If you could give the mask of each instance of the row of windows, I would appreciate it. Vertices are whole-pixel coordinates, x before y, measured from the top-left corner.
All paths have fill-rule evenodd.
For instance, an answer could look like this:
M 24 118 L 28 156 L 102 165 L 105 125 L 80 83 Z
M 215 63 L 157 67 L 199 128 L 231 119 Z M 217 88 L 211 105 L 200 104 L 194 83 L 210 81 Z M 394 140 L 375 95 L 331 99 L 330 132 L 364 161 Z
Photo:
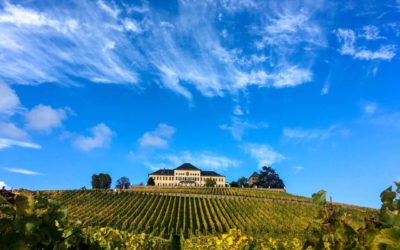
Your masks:
M 176 180 L 196 181 L 205 181 L 207 179 L 211 179 L 219 182 L 223 182 L 224 181 L 223 178 L 212 178 L 208 177 L 206 178 L 200 177 L 202 178 L 196 177 L 175 177 L 175 181 Z M 173 181 L 174 179 L 174 177 L 162 176 L 157 176 L 156 175 L 155 180 L 162 180 Z
M 176 172 L 178 173 L 175 173 L 175 175 L 180 176 L 200 176 L 200 173 L 192 173 L 188 172 L 184 173 L 180 172 Z
M 174 180 L 174 177 L 164 177 L 166 176 L 162 177 L 158 176 L 153 179 L 158 180 Z
M 191 181 L 199 181 L 199 178 L 197 177 L 176 177 L 176 180 Z
M 157 186 L 171 186 L 169 187 L 174 186 L 183 186 L 183 185 L 175 183 L 176 184 L 172 183 L 158 183 Z M 205 186 L 200 184 L 195 184 L 193 186 L 198 187 Z M 224 184 L 218 184 L 220 185 L 216 185 L 216 187 L 224 187 Z

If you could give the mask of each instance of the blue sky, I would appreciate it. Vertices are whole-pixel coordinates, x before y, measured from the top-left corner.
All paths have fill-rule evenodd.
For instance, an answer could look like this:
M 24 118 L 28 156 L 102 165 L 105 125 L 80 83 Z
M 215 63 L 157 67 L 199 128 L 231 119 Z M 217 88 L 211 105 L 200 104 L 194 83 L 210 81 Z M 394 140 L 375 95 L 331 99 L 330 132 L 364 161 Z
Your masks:
M 289 192 L 309 196 L 320 189 L 326 189 L 336 201 L 375 207 L 379 206 L 379 193 L 400 177 L 400 70 L 399 52 L 400 30 L 400 1 L 253 1 L 249 0 L 199 1 L 100 1 L 0 1 L 0 182 L 10 187 L 22 187 L 32 189 L 69 189 L 90 185 L 91 174 L 102 172 L 110 173 L 114 180 L 125 175 L 134 183 L 146 182 L 147 174 L 156 168 L 173 168 L 184 162 L 190 162 L 204 169 L 217 171 L 227 176 L 228 181 L 249 175 L 263 165 L 272 165 L 284 180 Z

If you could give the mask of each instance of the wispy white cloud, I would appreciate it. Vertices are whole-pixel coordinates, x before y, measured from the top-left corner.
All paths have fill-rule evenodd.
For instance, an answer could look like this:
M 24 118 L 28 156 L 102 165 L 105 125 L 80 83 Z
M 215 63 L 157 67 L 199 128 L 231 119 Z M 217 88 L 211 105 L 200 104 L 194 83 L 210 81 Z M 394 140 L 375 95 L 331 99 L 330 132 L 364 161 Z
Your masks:
M 167 21 L 160 21 L 160 26 L 165 28 L 174 29 L 175 27 L 173 24 Z
M 0 113 L 7 114 L 12 114 L 20 105 L 20 101 L 14 90 L 12 88 L 5 84 L 0 82 Z
M 174 168 L 184 163 L 191 163 L 196 166 L 205 170 L 211 169 L 212 170 L 225 170 L 229 168 L 237 167 L 240 163 L 240 161 L 224 156 L 215 154 L 211 152 L 205 151 L 197 153 L 192 153 L 188 151 L 184 151 L 176 154 L 171 154 L 159 155 L 157 158 L 159 163 L 150 162 L 146 162 L 146 164 L 153 169 L 166 168 Z
M 38 172 L 36 172 L 31 170 L 19 168 L 9 168 L 5 167 L 4 169 L 9 172 L 21 174 L 28 175 L 42 175 Z
M 117 7 L 114 5 L 115 6 L 110 6 L 110 5 L 101 0 L 98 0 L 97 3 L 100 8 L 105 12 L 114 18 L 117 18 L 121 12 L 121 10 Z
M 294 174 L 297 174 L 305 168 L 302 166 L 295 166 L 294 169 Z
M 246 153 L 247 152 L 250 156 L 250 157 L 254 159 L 258 162 L 258 166 L 261 167 L 265 165 L 269 166 L 279 162 L 284 159 L 286 157 L 279 153 L 274 150 L 269 145 L 263 144 L 251 143 L 247 143 L 242 146 Z
M 10 122 L 1 122 L 0 120 L 0 137 L 4 137 L 14 139 L 28 139 L 29 137 L 27 133 L 27 132 L 20 128 L 19 128 L 14 124 Z
M 221 125 L 220 124 L 220 129 L 225 130 L 231 133 L 232 137 L 236 140 L 241 140 L 247 130 L 252 129 L 258 129 L 267 128 L 268 124 L 264 122 L 256 123 L 251 123 L 247 121 L 241 119 L 237 117 L 233 117 L 230 125 L 225 124 Z
M 363 33 L 359 35 L 361 37 L 366 39 L 367 40 L 374 40 L 385 39 L 385 37 L 380 35 L 380 32 L 378 27 L 374 25 L 367 25 L 363 27 Z
M 252 71 L 249 73 L 238 72 L 236 83 L 234 86 L 234 89 L 243 89 L 249 86 L 254 85 L 260 87 L 273 87 L 278 88 L 293 87 L 312 81 L 313 76 L 311 71 L 308 69 L 298 68 L 298 66 L 292 66 L 286 66 L 277 71 L 272 73 L 268 73 L 262 70 L 260 71 Z
M 67 118 L 67 114 L 72 111 L 68 108 L 63 108 L 55 109 L 50 106 L 41 104 L 36 106 L 31 110 L 27 113 L 25 115 L 27 126 L 27 128 L 34 130 L 41 131 L 50 132 L 53 128 L 60 127 L 63 121 Z
M 349 55 L 356 59 L 365 60 L 391 60 L 396 54 L 397 49 L 396 45 L 392 44 L 381 45 L 377 50 L 370 50 L 360 46 L 356 46 L 357 39 L 357 35 L 353 30 L 349 29 L 337 29 L 336 34 L 338 39 L 341 44 L 341 47 L 339 51 L 342 55 Z
M 0 43 L 0 49 L 3 53 L 0 59 L 0 76 L 15 83 L 32 84 L 47 82 L 56 82 L 62 84 L 77 84 L 70 76 L 102 83 L 112 83 L 131 84 L 137 82 L 137 77 L 134 69 L 128 65 L 133 64 L 129 58 L 133 58 L 136 51 L 122 31 L 124 31 L 122 23 L 114 18 L 108 21 L 104 16 L 108 14 L 101 7 L 101 1 L 97 3 L 83 1 L 78 3 L 56 3 L 61 5 L 66 4 L 71 6 L 57 6 L 57 8 L 51 8 L 52 3 L 48 3 L 47 8 L 32 8 L 6 3 L 4 9 L 0 9 L 0 24 L 2 31 L 1 37 L 8 43 Z M 124 52 L 113 50 L 102 51 L 104 47 L 110 40 L 114 40 L 125 48 L 129 45 L 128 49 Z M 11 45 L 12 50 L 8 49 Z
M 235 105 L 233 109 L 233 115 L 240 116 L 245 114 L 245 113 L 239 105 Z
M 257 1 L 251 0 L 224 0 L 220 2 L 222 3 L 221 4 L 224 9 L 230 13 L 240 12 L 245 10 L 250 9 L 256 8 L 260 5 L 257 4 Z
M 350 132 L 349 131 L 338 126 L 333 125 L 325 129 L 310 129 L 288 128 L 284 128 L 283 131 L 283 137 L 290 140 L 300 141 L 315 140 L 323 140 L 328 138 L 334 135 L 346 135 Z
M 377 103 L 373 102 L 366 102 L 365 104 L 364 102 L 363 108 L 363 112 L 366 114 L 373 114 L 377 111 L 378 107 Z
M 136 20 L 125 18 L 123 22 L 123 27 L 124 25 L 125 30 L 135 33 L 139 33 L 143 32 L 143 30 L 140 24 Z
M 379 106 L 376 102 L 365 102 L 362 104 L 362 108 L 363 114 L 361 118 L 362 123 L 365 124 L 366 122 L 388 129 L 393 129 L 397 130 L 400 129 L 400 112 L 396 111 L 388 110 Z
M 106 124 L 102 123 L 100 123 L 93 127 L 89 129 L 89 130 L 91 134 L 90 136 L 83 136 L 81 135 L 74 139 L 73 145 L 78 149 L 86 152 L 90 151 L 94 149 L 108 147 L 111 142 L 112 137 L 114 133 Z
M 81 82 L 72 79 L 81 79 L 106 84 L 141 84 L 139 80 L 143 72 L 151 72 L 152 80 L 186 98 L 191 101 L 193 88 L 208 97 L 219 96 L 243 90 L 252 85 L 277 88 L 298 86 L 312 80 L 311 66 L 313 61 L 306 58 L 295 61 L 291 60 L 293 54 L 284 43 L 295 43 L 322 44 L 323 32 L 311 18 L 313 13 L 309 7 L 305 8 L 296 16 L 297 9 L 288 4 L 281 8 L 271 7 L 267 14 L 258 20 L 265 49 L 269 50 L 267 57 L 263 51 L 246 54 L 239 48 L 223 42 L 220 29 L 214 24 L 222 10 L 233 14 L 244 11 L 257 12 L 259 3 L 251 1 L 224 1 L 220 3 L 178 1 L 176 16 L 171 16 L 150 8 L 147 3 L 140 6 L 130 6 L 114 2 L 100 1 L 82 1 L 71 3 L 57 3 L 56 9 L 53 2 L 43 5 L 15 5 L 8 2 L 0 12 L 0 24 L 2 29 L 0 47 L 5 52 L 0 59 L 0 75 L 13 83 L 35 84 L 45 82 L 56 82 L 62 84 L 77 84 Z M 273 34 L 275 43 L 270 43 L 265 39 Z M 229 34 L 234 41 L 238 34 Z M 249 39 L 249 44 L 253 44 L 255 39 Z M 249 31 L 249 36 L 255 35 Z M 296 49 L 299 54 L 305 55 Z
M 159 124 L 155 130 L 147 132 L 138 140 L 141 148 L 164 148 L 168 147 L 169 141 L 172 137 L 174 134 L 176 130 L 175 128 L 169 125 L 161 123 L 162 124 Z
M 321 90 L 321 95 L 325 95 L 329 93 L 330 88 L 330 84 L 326 82 L 323 86 Z
M 284 70 L 277 73 L 277 74 L 273 75 L 273 86 L 277 88 L 289 87 L 293 87 L 304 83 L 309 82 L 312 80 L 312 72 L 308 69 L 303 69 L 299 68 L 296 66 L 290 66 Z
M 21 141 L 12 139 L 4 138 L 0 138 L 0 150 L 14 146 L 22 147 L 27 148 L 37 149 L 41 149 L 41 146 L 35 143 L 25 141 Z
M 75 29 L 77 25 L 75 20 L 71 19 L 63 23 L 55 19 L 50 18 L 45 15 L 30 9 L 27 9 L 19 5 L 15 5 L 8 3 L 5 4 L 4 12 L 0 14 L 0 23 L 11 24 L 19 27 L 28 26 L 37 27 L 46 26 L 54 29 L 58 31 L 63 32 L 71 31 Z
M 304 8 L 298 10 L 295 3 L 289 2 L 291 6 L 285 6 L 282 8 L 275 8 L 275 15 L 269 16 L 269 21 L 265 28 L 265 34 L 262 41 L 258 43 L 257 47 L 262 48 L 267 44 L 282 46 L 289 44 L 295 44 L 305 42 L 320 46 L 325 46 L 325 39 L 323 35 L 323 31 L 317 22 L 312 20 L 313 10 Z

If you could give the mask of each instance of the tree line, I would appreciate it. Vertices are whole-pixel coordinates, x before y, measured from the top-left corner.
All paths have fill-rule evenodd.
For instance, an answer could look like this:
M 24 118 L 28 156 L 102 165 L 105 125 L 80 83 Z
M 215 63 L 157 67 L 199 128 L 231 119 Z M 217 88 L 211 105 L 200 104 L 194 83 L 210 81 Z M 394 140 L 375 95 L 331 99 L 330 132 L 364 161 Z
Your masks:
M 112 180 L 111 176 L 109 174 L 101 173 L 99 174 L 93 174 L 92 177 L 91 184 L 93 189 L 109 189 L 111 188 Z M 120 189 L 128 189 L 131 187 L 131 183 L 129 179 L 130 178 L 123 176 L 125 177 L 122 177 L 117 180 L 115 188 Z
M 241 177 L 236 181 L 234 181 L 230 182 L 230 186 L 233 187 L 251 187 L 272 188 L 285 188 L 285 185 L 283 181 L 279 176 L 278 174 L 272 167 L 268 166 L 263 166 L 259 172 L 254 182 L 250 184 L 250 180 L 249 179 L 245 177 Z

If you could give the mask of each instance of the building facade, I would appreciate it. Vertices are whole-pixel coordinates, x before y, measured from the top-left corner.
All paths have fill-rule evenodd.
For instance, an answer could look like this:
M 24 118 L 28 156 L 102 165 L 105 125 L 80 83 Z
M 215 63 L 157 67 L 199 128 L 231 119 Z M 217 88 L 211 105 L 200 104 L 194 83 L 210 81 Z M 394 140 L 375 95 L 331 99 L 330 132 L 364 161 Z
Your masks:
M 215 181 L 215 187 L 225 187 L 226 180 L 225 176 L 223 176 L 213 171 L 204 171 L 196 167 L 189 163 L 185 163 L 180 166 L 174 169 L 161 169 L 149 174 L 148 177 L 153 178 L 156 186 L 171 187 L 178 186 L 205 187 L 207 182 L 209 180 Z
M 254 172 L 249 178 L 249 183 L 250 187 L 251 187 L 256 184 L 258 183 L 259 179 L 259 174 L 256 172 Z

